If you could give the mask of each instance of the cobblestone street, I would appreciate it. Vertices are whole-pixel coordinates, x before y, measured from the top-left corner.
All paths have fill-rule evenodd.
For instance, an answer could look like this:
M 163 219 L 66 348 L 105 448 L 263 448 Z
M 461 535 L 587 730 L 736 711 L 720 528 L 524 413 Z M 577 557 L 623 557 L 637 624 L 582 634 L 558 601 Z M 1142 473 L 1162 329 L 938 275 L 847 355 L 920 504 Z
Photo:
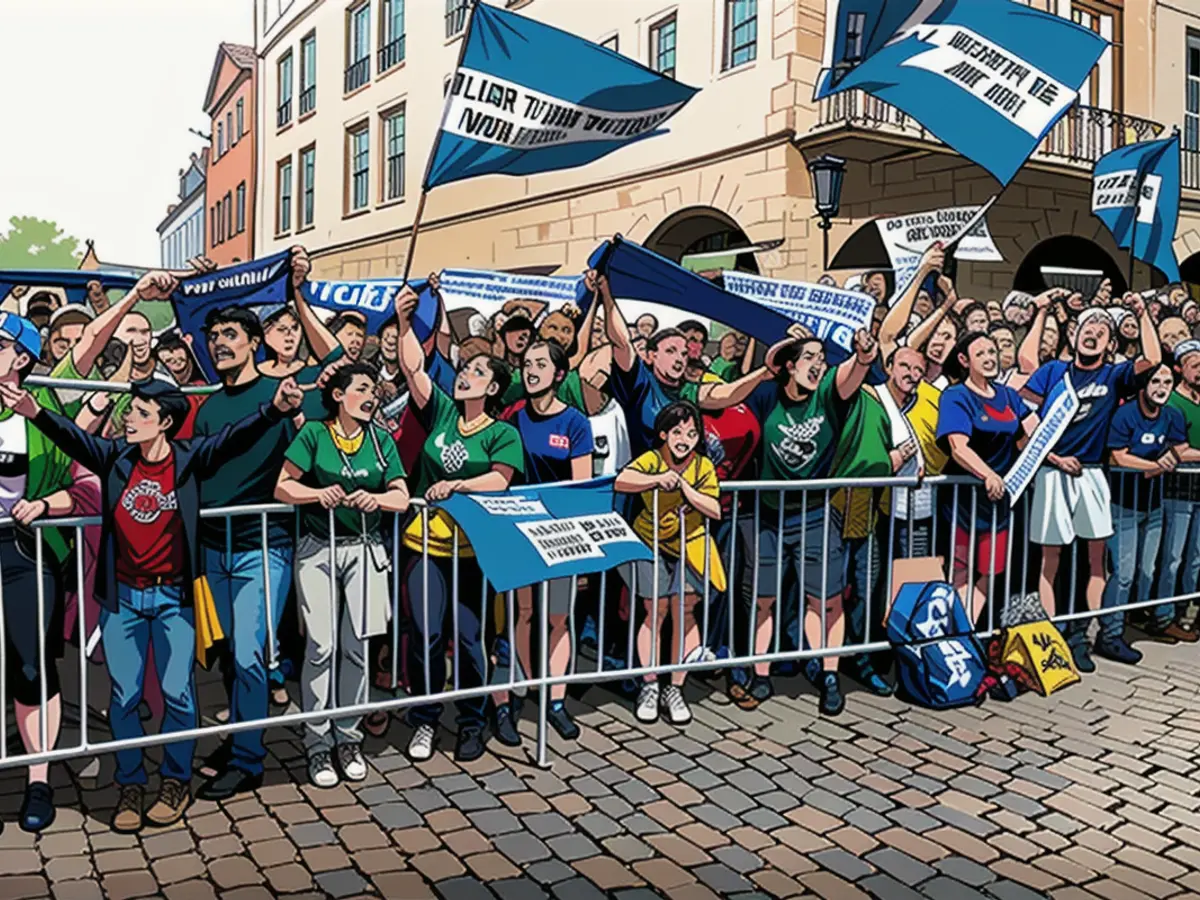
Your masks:
M 541 771 L 530 764 L 534 732 L 527 703 L 526 749 L 512 753 L 496 746 L 480 762 L 460 768 L 444 752 L 415 767 L 400 752 L 408 732 L 401 724 L 366 749 L 373 766 L 366 783 L 323 791 L 307 786 L 299 741 L 289 729 L 272 732 L 267 784 L 255 795 L 224 805 L 196 802 L 180 827 L 121 837 L 107 828 L 115 792 L 65 783 L 59 789 L 60 814 L 50 832 L 35 840 L 13 824 L 23 781 L 6 774 L 0 806 L 7 827 L 0 839 L 0 897 L 70 900 L 164 896 L 173 900 L 333 896 L 522 900 L 549 896 L 569 900 L 799 896 L 1017 900 L 1026 897 L 1122 899 L 1200 895 L 1199 675 L 1194 648 L 1143 645 L 1148 659 L 1136 669 L 1100 662 L 1100 672 L 1055 697 L 935 714 L 855 692 L 837 721 L 816 719 L 814 697 L 801 678 L 778 683 L 784 693 L 751 714 L 739 711 L 699 680 L 690 685 L 697 721 L 685 731 L 636 725 L 630 709 L 596 688 L 576 708 L 585 732 L 576 746 L 553 742 L 553 771 Z

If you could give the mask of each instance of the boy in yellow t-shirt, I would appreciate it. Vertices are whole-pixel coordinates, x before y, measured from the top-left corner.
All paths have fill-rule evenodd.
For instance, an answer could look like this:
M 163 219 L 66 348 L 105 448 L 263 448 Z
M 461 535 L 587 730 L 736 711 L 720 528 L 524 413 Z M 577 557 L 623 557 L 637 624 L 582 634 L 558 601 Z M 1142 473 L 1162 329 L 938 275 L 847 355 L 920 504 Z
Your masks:
M 653 424 L 658 446 L 633 460 L 616 478 L 615 491 L 640 494 L 642 506 L 631 527 L 656 554 L 656 562 L 641 561 L 620 570 L 632 593 L 644 601 L 644 614 L 637 636 L 638 660 L 642 666 L 658 665 L 663 661 L 658 648 L 658 626 L 670 615 L 673 623 L 669 663 L 680 663 L 701 646 L 695 608 L 706 593 L 725 591 L 725 573 L 713 539 L 705 536 L 704 519 L 720 519 L 719 481 L 713 463 L 700 452 L 703 429 L 699 408 L 687 401 L 675 401 L 660 411 Z M 660 706 L 673 724 L 681 725 L 691 721 L 691 713 L 680 691 L 687 673 L 671 672 L 671 683 L 660 692 L 657 675 L 647 675 L 637 700 L 637 718 L 645 723 L 658 720 Z

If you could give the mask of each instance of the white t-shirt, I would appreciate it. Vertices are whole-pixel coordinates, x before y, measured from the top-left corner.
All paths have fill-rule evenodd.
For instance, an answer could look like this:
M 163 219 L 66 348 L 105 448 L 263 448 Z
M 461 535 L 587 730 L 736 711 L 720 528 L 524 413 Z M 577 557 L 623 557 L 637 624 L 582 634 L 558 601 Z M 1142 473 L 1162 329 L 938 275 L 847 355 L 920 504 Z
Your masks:
M 592 428 L 594 444 L 593 459 L 593 476 L 615 475 L 631 461 L 632 457 L 627 425 L 624 411 L 611 397 L 606 405 L 595 415 L 589 418 Z

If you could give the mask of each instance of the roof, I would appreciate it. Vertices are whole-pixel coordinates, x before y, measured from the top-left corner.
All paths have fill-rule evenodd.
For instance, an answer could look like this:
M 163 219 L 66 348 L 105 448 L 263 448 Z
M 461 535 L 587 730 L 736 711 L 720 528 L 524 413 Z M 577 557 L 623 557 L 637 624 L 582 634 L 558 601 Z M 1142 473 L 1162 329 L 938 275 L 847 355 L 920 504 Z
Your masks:
M 256 55 L 253 48 L 249 46 L 225 42 L 221 42 L 218 47 L 206 92 L 203 108 L 207 112 L 211 113 L 216 98 L 214 94 L 219 76 L 223 60 L 227 58 L 242 71 L 253 75 L 256 63 Z

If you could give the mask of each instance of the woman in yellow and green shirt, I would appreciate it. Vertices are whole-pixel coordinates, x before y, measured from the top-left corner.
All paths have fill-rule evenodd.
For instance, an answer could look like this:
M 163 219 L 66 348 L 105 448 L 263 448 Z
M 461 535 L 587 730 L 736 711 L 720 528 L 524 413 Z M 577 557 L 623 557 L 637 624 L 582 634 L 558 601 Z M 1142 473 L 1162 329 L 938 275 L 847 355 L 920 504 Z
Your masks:
M 637 640 L 639 664 L 654 667 L 662 662 L 653 623 L 660 625 L 669 617 L 673 620 L 669 663 L 681 663 L 700 647 L 700 635 L 694 610 L 704 594 L 706 578 L 711 592 L 720 593 L 726 589 L 725 574 L 714 540 L 705 536 L 704 519 L 720 520 L 719 483 L 714 465 L 702 452 L 704 432 L 699 408 L 687 401 L 674 401 L 658 413 L 654 424 L 657 446 L 634 459 L 616 478 L 615 491 L 641 495 L 642 508 L 633 522 L 633 529 L 648 546 L 657 550 L 656 562 L 641 561 L 620 570 L 631 591 L 645 603 Z M 681 671 L 671 672 L 670 683 L 660 692 L 657 675 L 647 674 L 637 702 L 636 715 L 643 723 L 656 721 L 662 708 L 672 724 L 682 725 L 691 721 L 691 713 L 680 691 L 687 673 Z M 681 513 L 683 536 L 681 548 Z

